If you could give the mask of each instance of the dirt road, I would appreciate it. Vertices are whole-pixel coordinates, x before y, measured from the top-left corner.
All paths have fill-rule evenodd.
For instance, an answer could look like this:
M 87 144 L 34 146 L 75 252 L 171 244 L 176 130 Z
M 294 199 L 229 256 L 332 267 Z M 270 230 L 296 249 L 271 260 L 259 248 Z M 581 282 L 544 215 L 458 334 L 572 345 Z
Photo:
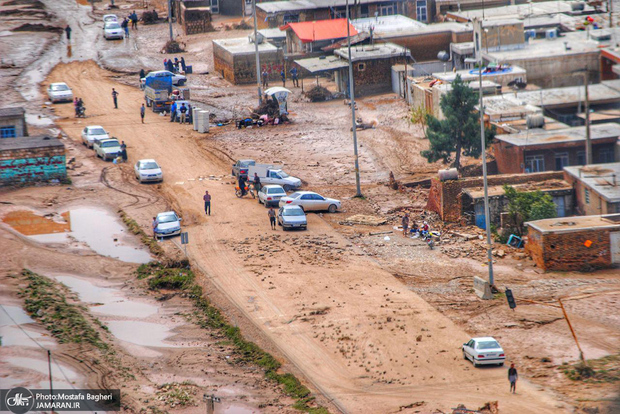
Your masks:
M 89 124 L 101 125 L 128 144 L 129 164 L 122 167 L 128 169 L 139 158 L 156 158 L 164 169 L 166 180 L 161 190 L 181 212 L 190 233 L 189 255 L 213 281 L 276 345 L 306 376 L 311 383 L 345 412 L 390 412 L 418 401 L 424 401 L 423 412 L 454 407 L 460 403 L 476 408 L 487 401 L 498 400 L 503 413 L 558 412 L 558 401 L 522 381 L 517 395 L 509 395 L 505 368 L 474 369 L 461 358 L 460 347 L 468 335 L 355 248 L 317 215 L 309 215 L 309 230 L 300 234 L 269 231 L 266 210 L 254 201 L 237 199 L 227 178 L 220 180 L 200 179 L 212 175 L 219 177 L 229 175 L 229 166 L 212 148 L 214 135 L 227 133 L 226 129 L 207 135 L 195 134 L 190 127 L 169 123 L 168 118 L 147 113 L 145 126 L 140 124 L 139 109 L 143 94 L 137 89 L 117 84 L 92 61 L 57 66 L 47 81 L 68 81 L 77 96 L 85 97 L 90 117 L 79 122 L 71 117 L 72 105 L 58 106 L 59 124 L 72 139 L 78 140 L 82 128 Z M 213 215 L 207 219 L 202 212 L 201 197 L 206 188 L 213 194 Z M 110 93 L 113 86 L 120 92 L 118 110 L 114 110 Z

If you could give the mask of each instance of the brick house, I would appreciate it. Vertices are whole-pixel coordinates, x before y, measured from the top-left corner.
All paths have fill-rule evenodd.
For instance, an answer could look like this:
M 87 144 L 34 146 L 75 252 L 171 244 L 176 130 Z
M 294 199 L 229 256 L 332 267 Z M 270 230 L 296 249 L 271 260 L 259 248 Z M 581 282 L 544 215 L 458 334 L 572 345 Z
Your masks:
M 221 39 L 213 40 L 213 47 L 214 67 L 216 72 L 221 74 L 222 77 L 234 84 L 247 84 L 256 82 L 256 73 L 255 44 L 247 38 L 234 38 L 230 39 Z M 275 46 L 267 42 L 263 42 L 259 44 L 259 52 L 261 67 L 261 73 L 264 68 L 270 75 L 270 80 L 274 80 L 279 79 L 280 70 L 283 66 L 283 59 L 281 51 Z
M 585 165 L 585 153 L 586 131 L 584 126 L 553 130 L 531 129 L 522 133 L 497 135 L 492 146 L 497 163 L 498 173 L 503 174 L 511 174 L 550 171 L 561 171 L 565 166 Z M 615 161 L 615 147 L 620 135 L 620 126 L 616 123 L 605 123 L 590 126 L 590 130 L 594 163 L 609 163 Z
M 289 23 L 279 29 L 286 31 L 286 45 L 287 53 L 298 55 L 316 51 L 320 52 L 323 47 L 330 45 L 347 37 L 347 23 L 346 19 L 335 19 L 331 20 L 307 21 L 305 22 Z M 349 29 L 351 37 L 357 35 L 358 33 L 354 26 L 349 23 Z
M 620 213 L 611 215 L 605 215 L 573 217 L 561 219 L 549 219 L 527 222 L 528 232 L 525 250 L 532 258 L 538 267 L 544 270 L 571 271 L 590 271 L 595 269 L 612 267 L 620 265 Z
M 174 12 L 177 18 L 177 22 L 183 29 L 186 35 L 206 32 L 212 29 L 211 20 L 212 22 L 211 2 L 207 0 L 182 0 L 176 2 L 176 9 Z
M 28 136 L 27 125 L 25 119 L 25 110 L 20 107 L 12 107 L 8 108 L 0 108 L 0 139 L 5 138 L 12 138 Z
M 564 167 L 564 179 L 573 186 L 575 192 L 576 206 L 578 213 L 585 215 L 596 215 L 620 213 L 620 162 L 614 163 L 583 166 Z
M 26 185 L 38 182 L 48 182 L 55 179 L 61 181 L 66 180 L 66 165 L 65 146 L 58 138 L 45 136 L 35 136 L 31 137 L 23 137 L 19 139 L 6 139 L 0 140 L 0 186 Z

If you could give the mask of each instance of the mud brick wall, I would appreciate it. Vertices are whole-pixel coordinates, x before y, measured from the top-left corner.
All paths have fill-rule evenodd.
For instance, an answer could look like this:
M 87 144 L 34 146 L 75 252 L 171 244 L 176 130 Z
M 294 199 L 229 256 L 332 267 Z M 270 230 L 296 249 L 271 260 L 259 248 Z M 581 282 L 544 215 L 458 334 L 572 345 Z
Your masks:
M 21 149 L 10 149 L 0 150 L 0 186 L 17 185 L 22 185 L 31 183 L 48 181 L 54 179 L 62 180 L 66 179 L 66 162 L 64 145 L 50 147 Z
M 10 116 L 0 117 L 0 127 L 14 126 L 16 131 L 16 137 L 28 136 L 27 126 L 25 120 L 23 116 L 15 117 Z
M 247 84 L 256 82 L 256 63 L 254 54 L 233 55 L 223 48 L 215 43 L 213 43 L 214 69 L 218 73 L 220 73 L 223 78 L 234 84 Z M 260 51 L 260 58 L 261 67 L 268 70 L 270 74 L 270 80 L 273 81 L 280 79 L 280 68 L 282 68 L 283 61 L 281 53 L 277 50 L 271 51 Z
M 538 267 L 544 270 L 575 271 L 589 271 L 602 268 L 611 267 L 610 236 L 611 230 L 599 229 L 585 229 L 571 232 L 555 233 L 543 233 L 529 226 L 527 242 L 525 248 L 526 253 L 530 255 Z M 589 248 L 584 245 L 587 239 L 593 242 Z
M 355 96 L 361 96 L 382 93 L 391 91 L 391 68 L 393 65 L 403 61 L 402 57 L 385 59 L 374 59 L 363 61 L 354 61 L 353 66 L 355 89 Z

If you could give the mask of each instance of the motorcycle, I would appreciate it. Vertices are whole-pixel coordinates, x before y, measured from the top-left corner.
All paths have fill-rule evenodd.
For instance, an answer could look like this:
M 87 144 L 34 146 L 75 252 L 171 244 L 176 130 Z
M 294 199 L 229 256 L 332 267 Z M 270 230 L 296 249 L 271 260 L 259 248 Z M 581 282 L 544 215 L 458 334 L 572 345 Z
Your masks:
M 76 118 L 85 118 L 85 112 L 86 108 L 83 106 L 76 108 Z
M 434 248 L 434 237 L 438 238 L 440 237 L 440 233 L 436 231 L 423 231 L 422 233 L 421 231 L 422 240 L 426 242 L 430 249 L 433 250 Z
M 252 197 L 254 200 L 255 198 L 255 194 L 253 188 L 247 184 L 244 187 L 244 193 L 239 186 L 235 186 L 235 194 L 238 198 L 242 198 L 244 195 L 249 193 Z

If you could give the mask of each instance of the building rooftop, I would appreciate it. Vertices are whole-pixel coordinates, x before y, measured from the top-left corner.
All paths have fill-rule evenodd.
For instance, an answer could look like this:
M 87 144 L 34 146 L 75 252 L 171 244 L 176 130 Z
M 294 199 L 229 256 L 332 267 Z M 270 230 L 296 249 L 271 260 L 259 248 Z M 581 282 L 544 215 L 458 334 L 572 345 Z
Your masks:
M 347 5 L 347 0 L 292 0 L 290 1 L 260 2 L 256 4 L 256 8 L 260 9 L 267 13 L 275 13 L 291 11 L 299 11 L 333 7 L 341 7 Z M 363 4 L 376 3 L 378 0 L 357 0 L 357 4 Z
M 544 234 L 553 233 L 566 233 L 591 229 L 620 229 L 620 213 L 600 216 L 581 216 L 558 218 L 539 220 L 525 223 L 526 225 L 535 229 Z
M 25 112 L 24 108 L 20 107 L 9 107 L 5 108 L 0 108 L 0 117 L 22 117 L 25 113 Z
M 64 147 L 64 143 L 56 137 L 51 137 L 43 135 L 38 136 L 22 137 L 0 139 L 0 151 L 38 148 L 55 147 Z
M 264 29 L 258 30 L 258 34 L 259 32 L 264 38 L 269 39 L 285 39 L 286 37 L 286 32 L 281 30 L 279 29 L 281 28 L 267 28 L 269 29 Z
M 350 31 L 350 36 L 358 35 L 358 32 L 354 26 L 349 24 L 347 28 L 347 19 L 332 19 L 330 20 L 308 21 L 305 22 L 289 23 L 281 28 L 281 30 L 286 30 L 291 29 L 299 38 L 304 43 L 308 43 L 318 41 L 347 38 L 347 29 Z
M 332 55 L 331 56 L 319 57 L 303 59 L 300 59 L 293 61 L 311 73 L 318 73 L 326 71 L 330 71 L 348 67 L 347 61 L 343 60 L 336 56 Z
M 584 11 L 573 11 L 570 2 L 562 1 L 546 1 L 517 5 L 512 5 L 496 7 L 481 7 L 475 10 L 447 12 L 447 17 L 452 18 L 458 21 L 470 21 L 475 18 L 488 20 L 499 19 L 516 18 L 520 20 L 526 20 L 530 17 L 561 14 L 572 15 L 588 14 L 595 12 L 594 8 L 585 4 Z M 479 0 L 436 0 L 438 5 L 449 4 L 453 4 L 458 7 L 459 4 L 475 3 L 483 3 Z
M 613 203 L 620 202 L 620 162 L 615 163 L 599 164 L 584 166 L 580 166 L 564 167 L 564 171 L 575 178 L 579 180 L 597 193 L 608 202 Z
M 479 73 L 478 69 L 467 69 L 465 70 L 461 70 L 454 72 L 443 72 L 433 73 L 432 76 L 447 82 L 452 83 L 455 79 L 457 75 L 460 75 L 462 80 L 467 82 L 478 81 L 479 77 Z M 499 71 L 489 72 L 483 72 L 482 77 L 483 81 L 487 78 L 496 78 L 504 76 L 508 76 L 512 79 L 516 77 L 526 77 L 526 70 L 517 66 L 510 66 Z
M 586 130 L 584 126 L 553 130 L 534 129 L 514 134 L 507 134 L 497 135 L 495 139 L 517 146 L 524 147 L 528 147 L 544 145 L 585 141 Z M 590 132 L 591 140 L 616 139 L 620 136 L 620 124 L 614 123 L 590 125 Z
M 491 120 L 495 125 L 501 128 L 507 132 L 505 133 L 516 133 L 524 131 L 527 131 L 527 119 L 522 117 L 517 118 L 519 119 L 502 120 L 496 121 Z M 542 129 L 547 131 L 554 130 L 569 128 L 569 125 L 556 120 L 550 117 L 545 116 L 544 119 L 545 123 Z
M 371 28 L 373 29 L 375 34 L 379 36 L 383 36 L 387 34 L 399 33 L 403 32 L 412 31 L 428 26 L 421 22 L 414 20 L 402 15 L 389 15 L 387 16 L 381 16 L 357 19 L 351 21 L 352 25 L 359 31 L 369 32 Z
M 527 192 L 540 191 L 544 192 L 565 191 L 571 191 L 574 189 L 570 184 L 563 180 L 548 180 L 540 182 L 534 182 L 515 185 L 510 185 L 517 190 L 523 192 Z M 469 195 L 474 200 L 476 200 L 484 198 L 484 187 L 471 187 L 463 190 L 463 192 Z M 488 186 L 488 193 L 489 197 L 497 197 L 502 196 L 506 193 L 502 185 Z
M 409 50 L 401 46 L 391 43 L 382 43 L 384 44 L 364 45 L 351 46 L 351 57 L 353 62 L 362 60 L 381 59 L 402 56 L 400 57 L 411 56 Z M 348 51 L 346 47 L 335 51 L 334 53 L 348 61 Z
M 246 36 L 241 38 L 219 39 L 213 40 L 213 43 L 221 47 L 230 53 L 234 55 L 253 54 L 255 53 L 255 44 L 249 40 Z M 279 49 L 277 47 L 267 42 L 259 43 L 259 52 L 269 52 L 276 51 Z

